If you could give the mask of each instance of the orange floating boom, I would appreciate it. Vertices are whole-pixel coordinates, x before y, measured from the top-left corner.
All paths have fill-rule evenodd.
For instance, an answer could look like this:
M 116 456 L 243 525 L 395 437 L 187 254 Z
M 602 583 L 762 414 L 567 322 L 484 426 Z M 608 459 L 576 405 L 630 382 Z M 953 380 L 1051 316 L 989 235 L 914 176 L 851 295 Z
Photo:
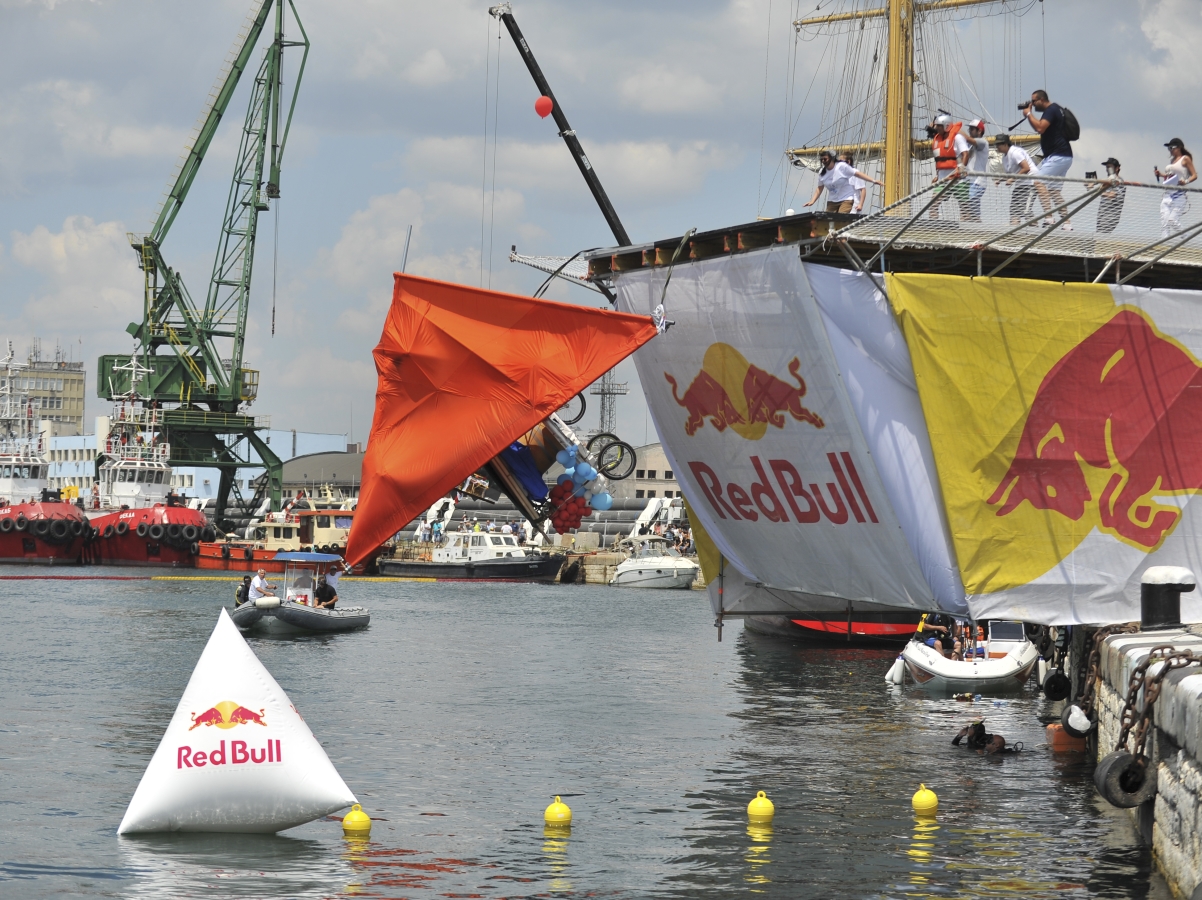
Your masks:
M 357 564 L 446 493 L 656 334 L 652 318 L 514 295 L 396 273 L 392 305 L 374 355 L 378 376 L 376 408 L 364 462 L 360 500 L 346 551 L 347 563 Z

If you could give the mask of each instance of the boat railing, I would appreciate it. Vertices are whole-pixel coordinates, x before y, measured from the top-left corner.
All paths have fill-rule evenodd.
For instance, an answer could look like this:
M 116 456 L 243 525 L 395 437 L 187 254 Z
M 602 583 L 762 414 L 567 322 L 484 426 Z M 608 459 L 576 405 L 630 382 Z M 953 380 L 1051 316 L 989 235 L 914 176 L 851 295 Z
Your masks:
M 1135 183 L 1116 179 L 1080 179 L 976 172 L 962 178 L 933 184 L 883 209 L 829 233 L 824 243 L 837 246 L 857 268 L 869 273 L 879 272 L 881 259 L 893 248 L 958 249 L 977 256 L 978 275 L 997 276 L 1022 257 L 1038 255 L 1081 258 L 1090 281 L 1125 284 L 1156 263 L 1202 268 L 1202 188 Z M 875 251 L 865 255 L 862 244 L 876 244 Z

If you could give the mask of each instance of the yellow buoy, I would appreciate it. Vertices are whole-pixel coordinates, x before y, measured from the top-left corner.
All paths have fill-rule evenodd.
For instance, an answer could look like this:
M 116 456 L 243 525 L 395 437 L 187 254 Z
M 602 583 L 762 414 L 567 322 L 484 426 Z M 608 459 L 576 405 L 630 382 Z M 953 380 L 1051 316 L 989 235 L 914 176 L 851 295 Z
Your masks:
M 771 821 L 774 815 L 774 805 L 767 797 L 764 791 L 758 791 L 756 797 L 749 802 L 747 810 L 749 819 L 756 822 L 764 822 Z
M 361 805 L 355 804 L 342 820 L 344 833 L 355 835 L 365 835 L 371 832 L 371 819 L 362 809 Z
M 570 808 L 562 802 L 560 796 L 555 796 L 555 801 L 546 808 L 544 816 L 544 820 L 547 825 L 560 826 L 571 825 L 572 815 Z
M 920 784 L 920 789 L 912 796 L 912 806 L 916 813 L 927 816 L 932 815 L 937 811 L 938 805 L 938 799 L 936 794 L 932 791 L 926 788 L 924 784 Z

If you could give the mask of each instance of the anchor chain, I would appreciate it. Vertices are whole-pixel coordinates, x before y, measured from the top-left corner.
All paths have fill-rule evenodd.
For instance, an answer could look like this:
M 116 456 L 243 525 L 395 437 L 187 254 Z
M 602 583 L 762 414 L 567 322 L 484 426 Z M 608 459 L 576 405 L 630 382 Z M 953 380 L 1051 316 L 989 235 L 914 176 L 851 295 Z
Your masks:
M 1156 766 L 1150 766 L 1146 751 L 1147 739 L 1164 678 L 1172 671 L 1202 662 L 1191 650 L 1178 651 L 1171 644 L 1153 647 L 1147 658 L 1132 671 L 1126 698 L 1120 716 L 1121 728 L 1115 750 L 1100 760 L 1093 774 L 1093 780 L 1103 798 L 1113 805 L 1122 808 L 1134 808 L 1152 800 L 1158 790 Z M 1138 701 L 1142 690 L 1144 699 L 1142 712 L 1138 710 Z M 1160 668 L 1152 675 L 1148 674 L 1150 668 L 1159 664 Z
M 1134 734 L 1134 748 L 1130 750 L 1138 762 L 1147 763 L 1145 750 L 1149 728 L 1153 720 L 1155 704 L 1161 691 L 1163 680 L 1172 670 L 1189 666 L 1202 661 L 1194 655 L 1192 650 L 1177 651 L 1171 644 L 1154 647 L 1148 657 L 1136 667 L 1132 673 L 1124 706 L 1120 715 L 1121 730 L 1115 747 L 1115 751 L 1128 749 L 1129 739 Z M 1158 663 L 1164 664 L 1154 675 L 1149 677 L 1147 673 L 1150 667 Z M 1143 712 L 1137 711 L 1138 698 L 1142 690 L 1144 694 Z
M 1091 643 L 1086 654 L 1083 655 L 1083 664 L 1079 671 L 1079 683 L 1083 684 L 1077 705 L 1088 717 L 1092 718 L 1096 699 L 1096 689 L 1100 676 L 1101 651 L 1105 640 L 1113 635 L 1134 633 L 1138 632 L 1138 626 L 1131 624 L 1105 627 L 1098 629 L 1090 636 Z

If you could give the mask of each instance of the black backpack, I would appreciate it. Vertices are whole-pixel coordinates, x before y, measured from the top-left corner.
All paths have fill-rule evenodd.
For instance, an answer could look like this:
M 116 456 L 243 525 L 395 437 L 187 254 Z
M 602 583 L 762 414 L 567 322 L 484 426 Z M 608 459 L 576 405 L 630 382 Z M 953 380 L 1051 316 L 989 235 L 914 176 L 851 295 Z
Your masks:
M 1075 115 L 1066 107 L 1061 107 L 1063 115 L 1065 132 L 1066 139 L 1071 142 L 1079 140 L 1081 135 L 1081 131 L 1079 122 Z

